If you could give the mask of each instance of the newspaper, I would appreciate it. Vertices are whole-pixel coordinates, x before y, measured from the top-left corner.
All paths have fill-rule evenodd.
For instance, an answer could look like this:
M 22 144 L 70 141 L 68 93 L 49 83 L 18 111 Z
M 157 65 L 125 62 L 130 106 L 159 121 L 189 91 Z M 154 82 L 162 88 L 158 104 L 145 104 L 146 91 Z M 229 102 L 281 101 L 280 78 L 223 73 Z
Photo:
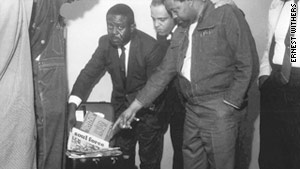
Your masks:
M 111 137 L 111 132 L 113 124 L 112 122 L 102 117 L 104 116 L 99 116 L 98 114 L 91 112 L 88 111 L 84 118 L 84 121 L 80 128 L 81 130 L 86 132 L 98 138 L 105 140 L 105 141 L 109 141 Z
M 72 128 L 72 130 L 70 133 L 67 146 L 68 151 L 67 149 L 66 155 L 70 158 L 91 158 L 107 156 L 117 156 L 122 154 L 122 152 L 120 151 L 119 147 L 115 147 L 113 148 L 109 147 L 109 142 L 106 141 L 102 139 L 96 137 L 79 129 L 75 128 Z
M 79 129 L 75 128 L 73 128 L 69 136 L 67 147 L 68 151 L 69 150 L 80 152 L 94 152 L 98 151 L 102 148 L 108 148 L 110 143 L 102 139 L 96 137 Z
M 77 128 L 72 128 L 72 130 L 69 134 L 69 137 L 67 145 L 67 150 L 66 155 L 70 158 L 92 158 L 106 156 L 117 156 L 122 154 L 118 147 L 113 148 L 109 147 L 109 142 L 112 136 L 112 127 L 113 123 L 102 116 L 96 113 L 88 111 L 84 118 L 82 125 Z

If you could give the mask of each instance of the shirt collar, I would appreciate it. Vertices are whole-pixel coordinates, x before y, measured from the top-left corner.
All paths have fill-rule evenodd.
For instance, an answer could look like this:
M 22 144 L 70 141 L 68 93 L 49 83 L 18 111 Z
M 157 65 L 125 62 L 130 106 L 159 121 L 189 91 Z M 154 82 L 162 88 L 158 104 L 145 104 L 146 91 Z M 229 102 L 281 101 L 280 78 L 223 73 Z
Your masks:
M 215 8 L 213 4 L 211 3 L 213 2 L 208 1 L 205 6 L 198 19 L 198 23 L 199 23 L 201 23 L 205 17 L 207 17 L 214 9 L 215 11 Z M 197 29 L 201 29 L 200 28 L 199 24 L 198 24 Z
M 131 41 L 130 41 L 124 46 L 125 50 L 125 54 L 126 52 L 127 54 L 130 47 Z M 118 49 L 119 56 L 122 52 L 122 51 L 121 47 L 116 48 Z

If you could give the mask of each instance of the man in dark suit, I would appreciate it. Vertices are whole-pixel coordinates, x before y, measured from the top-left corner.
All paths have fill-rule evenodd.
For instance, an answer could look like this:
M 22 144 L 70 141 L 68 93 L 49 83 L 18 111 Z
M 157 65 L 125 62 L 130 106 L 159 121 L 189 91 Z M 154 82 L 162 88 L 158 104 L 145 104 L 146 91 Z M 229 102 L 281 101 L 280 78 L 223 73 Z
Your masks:
M 136 29 L 135 25 L 133 12 L 127 5 L 121 4 L 117 4 L 108 10 L 106 17 L 108 34 L 101 37 L 98 46 L 91 59 L 80 73 L 73 87 L 69 102 L 69 117 L 68 121 L 69 129 L 75 124 L 75 111 L 81 101 L 86 99 L 89 92 L 99 78 L 107 71 L 111 76 L 113 87 L 111 102 L 114 108 L 116 119 L 125 110 L 134 99 L 138 91 L 144 87 L 148 78 L 160 62 L 165 52 L 159 47 L 154 39 L 148 35 Z M 146 108 L 140 111 L 141 116 L 137 115 L 140 120 L 134 124 L 132 130 L 125 130 L 118 133 L 115 138 L 115 146 L 120 146 L 123 153 L 124 161 L 118 168 L 130 169 L 135 168 L 135 151 L 136 143 L 139 141 L 140 169 L 159 169 L 162 156 L 163 134 L 161 130 L 161 126 L 156 115 L 156 108 L 152 109 Z

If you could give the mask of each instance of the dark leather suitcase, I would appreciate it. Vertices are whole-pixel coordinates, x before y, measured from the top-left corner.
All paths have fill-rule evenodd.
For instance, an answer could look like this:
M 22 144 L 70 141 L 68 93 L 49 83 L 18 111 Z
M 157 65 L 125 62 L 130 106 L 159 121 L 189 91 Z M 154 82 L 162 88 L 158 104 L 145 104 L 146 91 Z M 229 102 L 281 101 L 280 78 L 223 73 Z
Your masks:
M 108 156 L 108 157 L 93 158 L 81 159 L 73 159 L 67 158 L 66 165 L 66 169 L 117 169 L 118 157 L 113 157 Z M 114 121 L 114 112 L 113 108 L 111 104 L 106 102 L 85 102 L 81 104 L 77 110 L 82 110 L 85 112 L 89 111 L 96 112 L 100 112 L 104 114 L 105 115 L 105 119 L 112 121 Z M 75 124 L 80 126 L 80 123 Z
M 113 108 L 111 104 L 107 102 L 85 102 L 81 104 L 78 108 L 78 110 L 83 110 L 84 112 L 89 111 L 96 112 L 100 112 L 104 114 L 105 115 L 105 119 L 109 120 L 110 121 L 114 121 L 114 112 Z

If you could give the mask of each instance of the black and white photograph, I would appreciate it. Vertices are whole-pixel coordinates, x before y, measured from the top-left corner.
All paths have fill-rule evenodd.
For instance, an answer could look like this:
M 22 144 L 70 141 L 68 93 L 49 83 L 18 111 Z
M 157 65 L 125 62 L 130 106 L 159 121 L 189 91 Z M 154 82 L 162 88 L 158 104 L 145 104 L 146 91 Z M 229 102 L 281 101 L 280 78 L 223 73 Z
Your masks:
M 298 21 L 298 0 L 1 0 L 0 10 L 0 169 L 300 169 L 300 55 L 297 54 L 300 37 Z

